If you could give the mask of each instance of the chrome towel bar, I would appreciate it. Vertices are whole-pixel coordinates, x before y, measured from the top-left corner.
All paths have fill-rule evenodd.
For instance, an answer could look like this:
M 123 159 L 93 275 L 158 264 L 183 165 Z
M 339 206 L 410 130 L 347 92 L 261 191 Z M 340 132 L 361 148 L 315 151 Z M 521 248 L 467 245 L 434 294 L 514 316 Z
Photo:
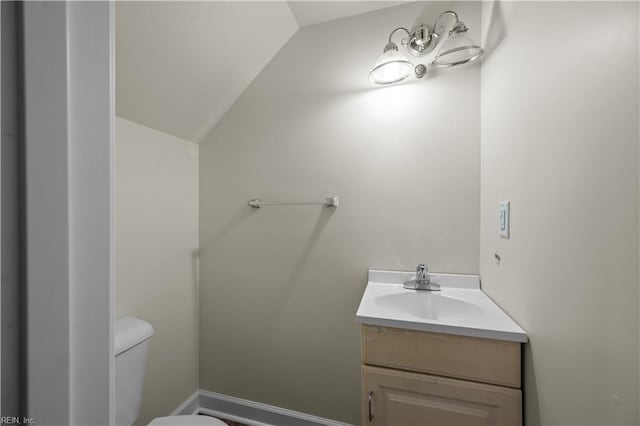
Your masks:
M 323 202 L 279 202 L 265 201 L 258 199 L 252 199 L 248 201 L 248 205 L 253 208 L 260 208 L 266 206 L 273 206 L 296 205 L 322 205 L 337 208 L 339 203 L 339 199 L 335 196 L 331 196 L 326 198 Z

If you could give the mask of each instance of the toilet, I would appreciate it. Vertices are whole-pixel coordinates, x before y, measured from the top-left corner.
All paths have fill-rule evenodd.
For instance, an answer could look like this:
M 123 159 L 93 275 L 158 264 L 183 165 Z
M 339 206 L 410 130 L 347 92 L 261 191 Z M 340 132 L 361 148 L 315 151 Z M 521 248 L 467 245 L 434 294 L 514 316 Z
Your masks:
M 153 334 L 153 327 L 148 322 L 132 317 L 125 317 L 115 321 L 114 344 L 116 379 L 116 426 L 131 426 L 138 417 L 141 403 L 147 354 L 148 341 Z M 226 423 L 212 417 L 192 415 L 180 416 L 157 417 L 148 426 L 166 426 L 195 425 L 226 426 Z

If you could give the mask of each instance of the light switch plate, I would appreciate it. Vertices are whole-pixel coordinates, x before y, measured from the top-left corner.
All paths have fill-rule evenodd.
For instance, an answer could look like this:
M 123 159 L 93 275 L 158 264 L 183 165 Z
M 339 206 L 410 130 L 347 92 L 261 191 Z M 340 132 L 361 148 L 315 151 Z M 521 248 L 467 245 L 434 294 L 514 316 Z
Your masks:
M 500 237 L 509 239 L 510 234 L 509 230 L 510 226 L 509 224 L 510 222 L 510 201 L 503 201 L 499 203 L 499 218 L 498 229 Z

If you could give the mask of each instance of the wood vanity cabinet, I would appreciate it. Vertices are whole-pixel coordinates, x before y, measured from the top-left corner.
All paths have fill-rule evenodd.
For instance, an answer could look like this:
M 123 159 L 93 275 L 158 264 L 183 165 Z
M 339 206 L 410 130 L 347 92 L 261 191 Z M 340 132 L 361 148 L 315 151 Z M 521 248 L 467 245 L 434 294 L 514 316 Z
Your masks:
M 362 325 L 362 426 L 373 426 L 460 426 L 467 425 L 518 426 L 522 424 L 521 359 L 521 343 L 366 325 Z

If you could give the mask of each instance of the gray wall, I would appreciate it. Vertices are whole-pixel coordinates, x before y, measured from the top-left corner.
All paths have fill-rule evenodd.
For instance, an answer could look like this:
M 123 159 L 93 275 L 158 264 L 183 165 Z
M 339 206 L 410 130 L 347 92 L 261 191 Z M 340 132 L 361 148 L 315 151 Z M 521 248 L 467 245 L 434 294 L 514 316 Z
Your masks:
M 0 369 L 1 383 L 1 416 L 23 415 L 24 387 L 23 317 L 24 313 L 23 298 L 24 285 L 23 274 L 23 202 L 21 189 L 23 169 L 22 142 L 19 122 L 20 116 L 19 111 L 20 87 L 18 22 L 19 10 L 18 3 L 6 1 L 0 3 L 1 55 L 0 63 L 1 85 L 0 89 L 1 97 L 1 150 L 0 154 L 1 186 L 1 261 L 0 268 L 2 273 L 1 292 L 1 365 Z
M 454 8 L 478 37 L 480 33 L 480 3 L 415 3 L 302 28 L 283 48 L 241 96 L 200 147 L 200 196 L 201 336 L 200 369 L 201 388 L 352 423 L 359 423 L 360 364 L 359 329 L 354 319 L 369 268 L 411 269 L 424 260 L 437 272 L 478 273 L 479 211 L 480 74 L 478 65 L 439 73 L 424 80 L 381 89 L 372 86 L 366 78 L 394 27 L 420 21 L 431 22 L 443 11 Z M 314 206 L 265 208 L 255 211 L 245 205 L 254 196 L 268 200 L 317 201 L 328 195 L 340 196 L 341 204 L 337 210 Z
M 525 403 L 527 425 L 638 425 L 638 30 L 638 3 L 497 2 L 485 5 L 483 16 L 488 53 L 482 65 L 482 145 L 481 152 L 482 186 L 480 267 L 484 290 L 528 331 L 531 340 L 525 351 Z M 498 202 L 511 200 L 511 239 L 500 239 L 497 234 Z M 497 266 L 492 255 L 499 253 L 503 261 Z

